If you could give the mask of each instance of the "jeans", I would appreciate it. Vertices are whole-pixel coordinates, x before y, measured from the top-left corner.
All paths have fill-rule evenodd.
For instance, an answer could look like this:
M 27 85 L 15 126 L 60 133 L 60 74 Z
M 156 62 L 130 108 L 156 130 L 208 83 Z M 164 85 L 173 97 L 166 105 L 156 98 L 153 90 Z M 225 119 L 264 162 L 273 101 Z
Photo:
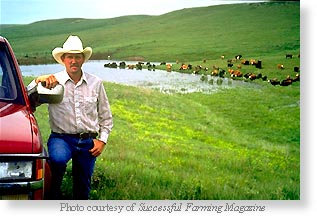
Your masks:
M 48 143 L 48 147 L 49 159 L 52 175 L 50 199 L 61 199 L 61 187 L 63 178 L 66 171 L 67 164 L 71 158 L 72 160 L 73 191 L 73 199 L 80 200 L 85 200 L 89 198 L 89 194 L 91 187 L 91 179 L 95 165 L 96 159 L 89 151 L 93 146 L 93 138 L 82 139 L 62 134 L 58 134 L 52 133 L 49 138 Z

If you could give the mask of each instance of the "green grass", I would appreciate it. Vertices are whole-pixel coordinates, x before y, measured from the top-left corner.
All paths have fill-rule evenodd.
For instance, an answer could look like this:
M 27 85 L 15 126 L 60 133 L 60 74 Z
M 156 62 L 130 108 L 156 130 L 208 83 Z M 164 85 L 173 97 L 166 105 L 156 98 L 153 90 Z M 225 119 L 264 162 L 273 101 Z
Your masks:
M 92 199 L 197 199 L 201 200 L 210 199 L 234 199 L 243 200 L 247 199 L 268 200 L 300 199 L 300 109 L 299 104 L 300 94 L 298 85 L 283 87 L 264 84 L 257 88 L 251 87 L 224 89 L 209 95 L 198 93 L 183 95 L 179 94 L 167 95 L 152 90 L 125 86 L 109 83 L 105 83 L 114 118 L 114 128 L 107 145 L 105 152 L 98 158 L 93 179 Z M 46 105 L 37 108 L 36 114 L 44 140 L 47 140 L 49 133 L 48 119 Z M 70 179 L 71 175 L 70 167 L 64 183 L 66 197 L 70 197 L 71 191 Z
M 216 59 L 223 55 L 230 59 L 235 55 L 240 54 L 244 56 L 283 55 L 288 52 L 298 54 L 300 47 L 300 2 L 278 3 L 270 2 L 265 3 L 223 5 L 206 7 L 185 9 L 157 16 L 127 16 L 108 19 L 66 19 L 41 21 L 25 25 L 0 25 L 0 34 L 8 38 L 20 62 L 24 64 L 33 63 L 54 62 L 51 53 L 53 48 L 62 46 L 63 41 L 71 34 L 76 34 L 81 37 L 85 46 L 91 46 L 93 50 L 93 59 L 106 59 L 109 54 L 113 59 L 127 60 L 132 57 L 141 57 L 146 61 L 198 61 L 204 59 Z M 26 54 L 30 58 L 24 58 Z
M 126 86 L 105 82 L 114 118 L 114 127 L 109 139 L 105 152 L 98 158 L 94 175 L 91 194 L 91 199 L 127 200 L 185 199 L 212 200 L 300 200 L 300 81 L 286 87 L 273 86 L 266 82 L 255 80 L 253 85 L 219 90 L 211 95 L 198 93 L 165 95 L 154 90 Z M 8 26 L 1 25 L 1 34 L 9 38 L 21 62 L 25 53 L 50 59 L 50 51 L 61 43 L 71 33 L 80 35 L 86 45 L 92 46 L 97 58 L 110 54 L 115 59 L 127 59 L 132 56 L 141 56 L 147 61 L 178 61 L 211 68 L 214 64 L 227 70 L 227 60 L 241 53 L 245 59 L 254 58 L 263 62 L 263 69 L 256 69 L 252 66 L 242 66 L 242 73 L 252 72 L 261 73 L 269 78 L 284 79 L 287 75 L 294 76 L 293 66 L 300 66 L 300 60 L 297 56 L 300 44 L 299 35 L 299 3 L 259 3 L 186 9 L 159 16 L 132 16 L 101 20 L 69 19 L 45 21 L 28 25 Z M 42 105 L 35 111 L 45 143 L 50 132 L 46 105 Z M 69 167 L 64 183 L 65 197 L 70 197 L 71 189 L 71 171 Z M 293 53 L 295 57 L 291 59 L 285 59 L 285 53 Z M 276 69 L 279 63 L 284 64 L 285 70 Z M 173 64 L 173 70 L 177 71 L 181 64 Z M 226 55 L 225 61 L 220 59 L 220 55 Z M 25 77 L 27 83 L 33 78 Z M 205 63 L 201 59 L 208 59 Z

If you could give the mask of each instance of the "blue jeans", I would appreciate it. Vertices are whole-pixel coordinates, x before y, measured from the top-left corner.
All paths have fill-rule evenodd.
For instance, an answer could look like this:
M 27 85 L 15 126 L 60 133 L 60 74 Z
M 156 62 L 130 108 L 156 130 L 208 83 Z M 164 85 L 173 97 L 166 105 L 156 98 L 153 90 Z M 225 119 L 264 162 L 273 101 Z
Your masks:
M 91 179 L 95 165 L 96 159 L 89 151 L 93 146 L 93 138 L 82 139 L 71 136 L 52 133 L 49 138 L 48 142 L 48 146 L 49 160 L 52 173 L 51 191 L 51 195 L 50 199 L 61 199 L 61 187 L 63 178 L 66 171 L 67 164 L 71 158 L 72 160 L 73 190 L 73 199 L 81 200 L 85 200 L 89 198 L 89 194 L 91 187 Z

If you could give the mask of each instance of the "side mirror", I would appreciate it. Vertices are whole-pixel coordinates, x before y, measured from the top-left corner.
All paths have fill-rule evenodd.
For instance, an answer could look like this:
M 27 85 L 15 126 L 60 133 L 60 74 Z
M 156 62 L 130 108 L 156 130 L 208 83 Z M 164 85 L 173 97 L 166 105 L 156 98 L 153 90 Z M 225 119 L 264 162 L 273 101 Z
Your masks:
M 64 92 L 64 87 L 60 84 L 56 85 L 53 89 L 49 89 L 45 87 L 45 83 L 39 83 L 37 84 L 34 79 L 27 87 L 27 90 L 31 105 L 35 112 L 35 108 L 40 105 L 44 103 L 48 103 L 53 104 L 59 103 L 63 100 Z

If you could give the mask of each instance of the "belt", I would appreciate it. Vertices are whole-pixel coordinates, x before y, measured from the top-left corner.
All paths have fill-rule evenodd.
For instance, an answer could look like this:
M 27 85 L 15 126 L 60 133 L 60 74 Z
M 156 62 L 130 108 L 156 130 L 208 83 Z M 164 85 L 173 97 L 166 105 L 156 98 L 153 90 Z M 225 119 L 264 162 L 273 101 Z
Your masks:
M 95 132 L 91 132 L 81 133 L 76 134 L 60 133 L 52 132 L 52 134 L 55 134 L 65 136 L 69 136 L 81 139 L 86 139 L 91 138 L 95 139 L 98 135 L 99 134 Z

